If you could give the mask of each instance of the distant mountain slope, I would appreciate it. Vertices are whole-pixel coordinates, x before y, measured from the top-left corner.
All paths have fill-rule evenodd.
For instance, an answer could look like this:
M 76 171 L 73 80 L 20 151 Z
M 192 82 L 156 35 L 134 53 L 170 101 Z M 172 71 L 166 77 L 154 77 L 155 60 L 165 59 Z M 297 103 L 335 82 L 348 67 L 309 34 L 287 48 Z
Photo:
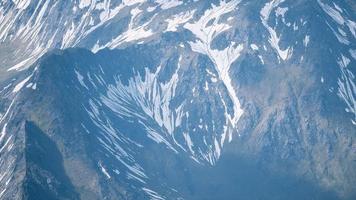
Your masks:
M 355 137 L 356 129 L 355 86 L 356 18 L 352 2 L 274 0 L 265 2 L 255 1 L 173 1 L 128 2 L 95 1 L 37 1 L 4 1 L 0 3 L 0 131 L 0 199 L 33 199 L 37 198 L 82 199 L 229 199 L 239 196 L 243 199 L 353 199 L 356 195 L 356 152 Z

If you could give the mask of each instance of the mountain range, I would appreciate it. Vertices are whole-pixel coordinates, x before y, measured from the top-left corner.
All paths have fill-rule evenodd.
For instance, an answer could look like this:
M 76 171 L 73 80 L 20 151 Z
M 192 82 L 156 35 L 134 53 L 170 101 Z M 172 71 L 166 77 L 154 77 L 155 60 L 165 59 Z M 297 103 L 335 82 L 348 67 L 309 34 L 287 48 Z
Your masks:
M 0 5 L 0 199 L 226 199 L 356 199 L 356 86 L 355 82 L 356 64 L 356 3 L 351 0 L 263 0 L 121 0 L 1 0 Z

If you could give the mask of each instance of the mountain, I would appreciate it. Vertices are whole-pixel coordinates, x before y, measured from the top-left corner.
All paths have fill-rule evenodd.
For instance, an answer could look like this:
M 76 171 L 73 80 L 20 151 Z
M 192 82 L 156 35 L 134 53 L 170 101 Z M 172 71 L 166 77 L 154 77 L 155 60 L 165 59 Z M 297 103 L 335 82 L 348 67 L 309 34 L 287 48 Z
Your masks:
M 0 199 L 352 199 L 356 198 L 356 102 L 355 70 L 356 50 L 356 5 L 353 1 L 301 0 L 294 1 L 286 0 L 259 1 L 235 0 L 228 1 L 128 0 L 121 1 L 99 0 L 62 1 L 46 0 L 2 0 L 0 6 Z

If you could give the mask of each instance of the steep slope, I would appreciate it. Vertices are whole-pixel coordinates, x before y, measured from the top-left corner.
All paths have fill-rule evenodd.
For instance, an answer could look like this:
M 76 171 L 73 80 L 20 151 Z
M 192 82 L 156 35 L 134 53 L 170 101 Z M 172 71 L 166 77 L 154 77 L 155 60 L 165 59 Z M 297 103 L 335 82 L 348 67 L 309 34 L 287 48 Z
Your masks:
M 78 199 L 78 196 L 74 190 L 63 168 L 63 161 L 61 157 L 61 153 L 56 148 L 56 144 L 34 124 L 31 122 L 25 122 L 25 131 L 26 145 L 25 150 L 26 154 L 26 176 L 24 182 L 24 199 L 30 199 L 36 196 L 36 199 L 55 199 L 61 196 L 66 199 Z
M 22 89 L 14 107 L 17 123 L 8 125 L 6 131 L 21 129 L 17 133 L 17 142 L 24 141 L 24 147 L 17 146 L 17 163 L 11 177 L 23 174 L 21 178 L 9 180 L 15 185 L 6 190 L 5 196 L 15 194 L 11 190 L 18 187 L 25 199 L 41 198 L 74 199 L 79 197 L 83 199 L 116 199 L 117 197 L 125 199 L 159 198 L 184 198 L 193 199 L 210 198 L 205 194 L 215 185 L 221 185 L 228 188 L 210 197 L 214 198 L 228 198 L 235 195 L 241 195 L 245 198 L 280 198 L 287 197 L 288 193 L 278 192 L 280 187 L 295 188 L 303 193 L 290 192 L 297 199 L 304 195 L 308 196 L 336 198 L 335 194 L 326 192 L 314 183 L 284 172 L 276 173 L 264 164 L 235 156 L 240 151 L 225 155 L 222 161 L 218 162 L 216 167 L 211 167 L 209 160 L 205 160 L 204 154 L 209 155 L 210 149 L 216 140 L 207 140 L 208 133 L 195 133 L 194 138 L 186 140 L 184 130 L 179 130 L 191 126 L 187 120 L 182 120 L 180 129 L 173 131 L 177 136 L 173 138 L 163 124 L 159 124 L 144 111 L 142 106 L 135 106 L 143 100 L 148 104 L 147 100 L 138 95 L 138 91 L 145 91 L 139 83 L 150 80 L 149 69 L 138 67 L 152 62 L 153 55 L 147 56 L 143 53 L 134 61 L 124 59 L 135 56 L 143 50 L 140 47 L 118 51 L 102 51 L 94 55 L 86 50 L 74 49 L 52 52 L 44 56 L 38 63 L 35 72 Z M 192 121 L 208 120 L 211 112 L 201 105 L 208 105 L 212 108 L 219 107 L 220 102 L 214 99 L 215 93 L 201 99 L 192 99 L 196 101 L 200 100 L 200 108 L 193 110 L 195 114 L 204 116 L 189 116 Z M 260 195 L 254 196 L 248 193 L 254 186 L 264 188 Z M 190 87 L 178 82 L 177 93 L 190 91 Z M 242 187 L 246 184 L 251 184 L 246 190 L 235 191 L 234 187 L 228 186 Z M 199 149 L 199 154 L 188 150 L 193 147 Z M 146 74 L 144 79 L 138 78 L 136 73 Z M 229 174 L 236 170 L 239 172 L 231 179 Z M 173 63 L 167 63 L 163 69 L 169 69 Z M 246 181 L 236 181 L 241 177 L 247 178 Z M 207 141 L 200 144 L 201 137 Z M 244 172 L 248 173 L 249 178 L 243 176 Z M 117 106 L 116 102 L 126 102 Z M 210 124 L 216 123 L 212 117 Z M 41 196 L 33 195 L 41 191 Z M 192 109 L 188 108 L 186 112 L 191 113 Z M 210 180 L 202 184 L 201 180 Z M 264 179 L 264 185 L 258 182 Z M 29 87 L 36 83 L 36 88 Z M 110 101 L 114 96 L 117 101 Z M 162 104 L 157 99 L 155 103 Z M 125 111 L 130 110 L 130 116 Z M 119 91 L 112 94 L 112 90 Z M 186 80 L 182 83 L 191 83 Z M 205 100 L 212 98 L 211 102 Z M 160 97 L 158 92 L 156 98 Z
M 84 1 L 56 2 L 49 8 L 50 1 L 3 1 L 0 5 L 1 23 L 0 112 L 0 157 L 0 199 L 31 199 L 36 191 L 43 191 L 43 198 L 54 197 L 61 199 L 124 199 L 231 198 L 239 195 L 243 199 L 284 199 L 288 198 L 351 199 L 355 196 L 356 167 L 355 124 L 356 117 L 355 100 L 355 8 L 352 2 L 274 0 L 266 2 L 236 1 L 204 1 L 184 2 L 172 1 L 138 2 Z M 66 48 L 76 46 L 90 49 L 72 49 L 48 51 L 54 48 Z M 255 195 L 254 186 L 260 193 Z M 54 156 L 48 158 L 46 151 Z M 216 193 L 210 193 L 216 187 Z

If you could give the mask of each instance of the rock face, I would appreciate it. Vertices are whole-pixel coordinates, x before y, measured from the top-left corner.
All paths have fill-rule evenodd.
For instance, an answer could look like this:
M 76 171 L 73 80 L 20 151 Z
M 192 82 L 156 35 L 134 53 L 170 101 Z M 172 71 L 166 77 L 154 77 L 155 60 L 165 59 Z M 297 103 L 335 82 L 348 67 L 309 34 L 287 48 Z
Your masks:
M 56 1 L 4 0 L 0 5 L 0 199 L 266 199 L 356 199 L 356 103 L 355 69 L 356 63 L 356 4 L 352 1 L 334 2 L 325 0 L 221 1 L 142 1 L 138 0 L 124 1 Z

